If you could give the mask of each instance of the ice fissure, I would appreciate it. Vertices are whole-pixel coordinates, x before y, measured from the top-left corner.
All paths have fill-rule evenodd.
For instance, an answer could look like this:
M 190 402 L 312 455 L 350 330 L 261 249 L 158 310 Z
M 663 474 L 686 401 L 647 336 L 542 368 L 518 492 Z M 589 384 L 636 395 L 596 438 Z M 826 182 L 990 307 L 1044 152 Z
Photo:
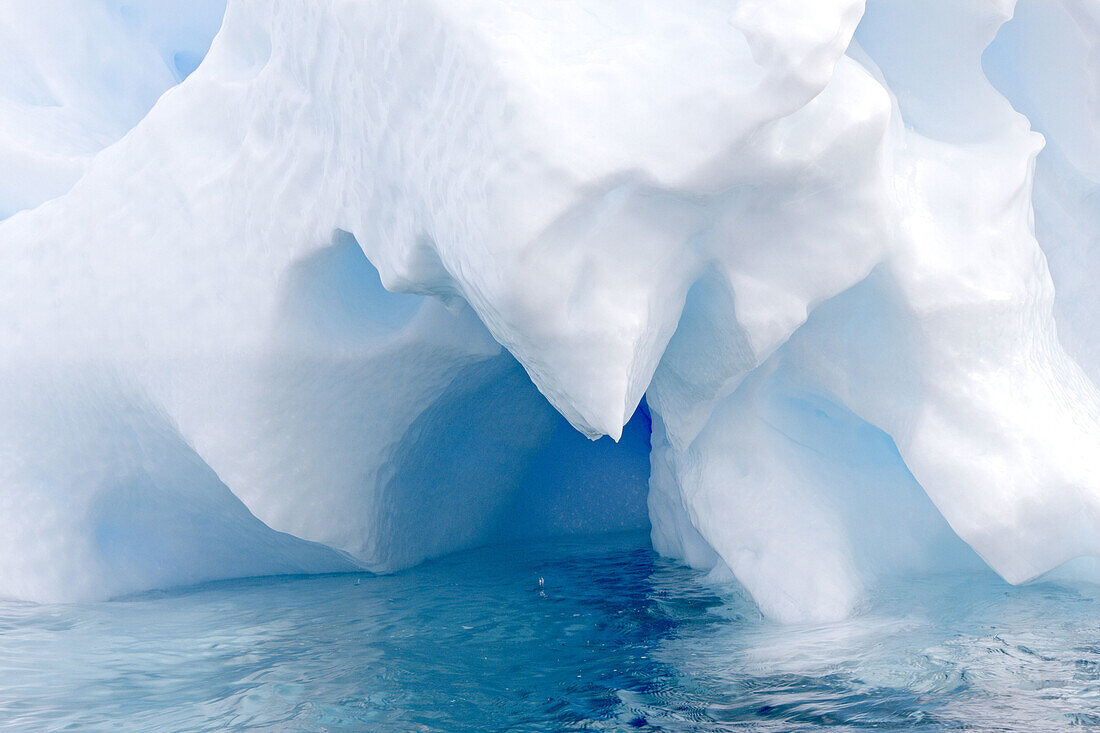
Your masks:
M 20 46 L 22 63 L 0 72 L 0 211 L 0 299 L 0 500 L 6 508 L 0 595 L 39 600 L 90 598 L 245 574 L 401 568 L 454 549 L 529 536 L 650 527 L 656 550 L 741 584 L 769 617 L 791 622 L 844 618 L 877 578 L 986 564 L 1013 584 L 1100 553 L 1100 356 L 1093 282 L 1100 222 L 1100 6 L 1090 0 L 703 0 L 688 2 L 437 0 L 232 0 L 204 59 L 220 3 L 52 3 L 118 39 L 116 55 L 80 69 L 48 64 L 49 49 L 68 40 L 68 26 Z M 98 89 L 105 79 L 127 79 L 123 91 Z M 54 120 L 30 139 L 27 120 Z

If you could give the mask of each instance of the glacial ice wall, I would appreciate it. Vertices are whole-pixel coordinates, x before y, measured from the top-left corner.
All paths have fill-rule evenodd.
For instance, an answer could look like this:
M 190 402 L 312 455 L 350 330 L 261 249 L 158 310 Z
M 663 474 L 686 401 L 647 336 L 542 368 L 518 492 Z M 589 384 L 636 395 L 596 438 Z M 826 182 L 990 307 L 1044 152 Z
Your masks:
M 1 145 L 0 216 L 0 270 L 0 496 L 5 507 L 0 595 L 39 600 L 106 597 L 143 589 L 248 574 L 399 568 L 457 548 L 533 535 L 651 527 L 655 549 L 742 585 L 767 615 L 785 621 L 831 620 L 851 613 L 875 578 L 984 563 L 1015 584 L 1100 552 L 1100 347 L 1095 327 L 1100 219 L 1100 6 L 1090 0 L 707 0 L 691 2 L 441 0 L 229 0 L 220 30 L 197 68 L 220 4 L 81 3 L 69 26 L 43 23 L 49 7 L 0 16 L 16 69 L 0 73 Z

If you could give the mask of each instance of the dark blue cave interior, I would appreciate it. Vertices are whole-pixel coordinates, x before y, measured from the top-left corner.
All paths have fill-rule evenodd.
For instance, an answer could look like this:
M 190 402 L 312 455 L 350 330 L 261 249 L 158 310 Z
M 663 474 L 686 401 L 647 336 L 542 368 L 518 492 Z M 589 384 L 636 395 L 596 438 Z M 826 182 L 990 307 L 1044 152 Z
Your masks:
M 504 349 L 499 355 L 461 368 L 440 395 L 421 413 L 394 446 L 380 486 L 380 547 L 416 544 L 418 556 L 426 557 L 461 548 L 537 537 L 649 529 L 647 504 L 651 422 L 644 399 L 627 425 L 618 443 L 606 437 L 592 442 L 573 428 L 542 396 L 519 363 Z M 392 293 L 383 288 L 379 275 L 351 233 L 336 231 L 332 243 L 296 265 L 288 283 L 288 315 L 294 328 L 328 345 L 371 345 L 407 328 L 427 301 L 423 296 Z

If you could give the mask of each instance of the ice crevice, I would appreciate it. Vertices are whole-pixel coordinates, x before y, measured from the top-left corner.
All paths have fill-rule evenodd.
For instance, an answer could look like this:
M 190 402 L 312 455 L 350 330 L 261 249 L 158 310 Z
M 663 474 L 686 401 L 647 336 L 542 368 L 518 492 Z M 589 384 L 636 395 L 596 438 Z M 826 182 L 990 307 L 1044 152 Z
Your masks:
M 1100 555 L 1100 398 L 1094 290 L 1100 111 L 1094 60 L 1100 32 L 1095 4 L 1065 0 L 568 1 L 540 9 L 518 0 L 230 0 L 208 55 L 147 8 L 144 33 L 128 36 L 167 69 L 149 113 L 62 107 L 89 143 L 19 160 L 29 186 L 0 189 L 0 498 L 11 543 L 0 562 L 0 595 L 35 600 L 81 599 L 251 573 L 396 569 L 448 551 L 518 537 L 650 527 L 657 551 L 738 582 L 766 615 L 782 621 L 830 621 L 854 612 L 869 585 L 885 575 L 941 572 L 984 562 L 1009 583 Z M 0 132 L 28 104 L 48 109 L 69 69 L 0 76 Z M 28 144 L 0 136 L 0 155 L 22 155 Z

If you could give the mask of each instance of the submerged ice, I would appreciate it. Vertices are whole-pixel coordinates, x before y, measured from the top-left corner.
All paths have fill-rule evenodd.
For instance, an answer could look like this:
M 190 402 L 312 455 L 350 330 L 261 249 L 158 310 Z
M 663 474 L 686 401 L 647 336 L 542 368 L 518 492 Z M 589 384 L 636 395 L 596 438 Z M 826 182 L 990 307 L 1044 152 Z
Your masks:
M 1095 330 L 1100 218 L 1100 5 L 1070 0 L 706 0 L 686 4 L 599 2 L 295 0 L 277 4 L 231 0 L 202 64 L 221 4 L 85 3 L 70 25 L 45 24 L 46 6 L 0 19 L 0 33 L 23 34 L 0 80 L 0 210 L 0 298 L 1 595 L 34 600 L 92 598 L 243 574 L 397 569 L 454 549 L 527 536 L 651 527 L 656 550 L 742 584 L 766 616 L 790 622 L 846 617 L 879 578 L 986 564 L 1015 584 L 1059 568 L 1063 578 L 1082 574 L 1100 549 L 1100 338 Z

